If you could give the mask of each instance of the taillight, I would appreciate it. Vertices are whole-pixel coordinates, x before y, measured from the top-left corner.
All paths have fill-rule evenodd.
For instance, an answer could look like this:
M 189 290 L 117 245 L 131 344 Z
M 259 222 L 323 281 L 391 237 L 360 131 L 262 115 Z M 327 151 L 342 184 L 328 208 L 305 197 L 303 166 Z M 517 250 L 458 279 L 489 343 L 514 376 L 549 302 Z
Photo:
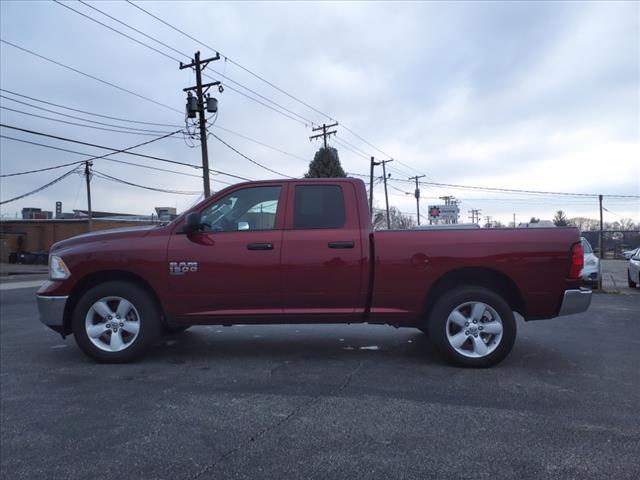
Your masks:
M 584 250 L 581 242 L 577 242 L 572 246 L 571 251 L 571 262 L 569 272 L 569 278 L 575 279 L 579 279 L 584 266 Z

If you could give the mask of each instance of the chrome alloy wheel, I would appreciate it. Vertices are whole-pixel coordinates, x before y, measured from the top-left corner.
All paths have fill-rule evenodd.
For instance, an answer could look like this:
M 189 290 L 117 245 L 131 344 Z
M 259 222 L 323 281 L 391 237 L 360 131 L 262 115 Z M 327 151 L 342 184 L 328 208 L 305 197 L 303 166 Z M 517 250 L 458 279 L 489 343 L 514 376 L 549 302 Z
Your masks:
M 139 333 L 140 327 L 140 317 L 135 307 L 127 300 L 121 297 L 111 296 L 99 299 L 89 309 L 85 318 L 85 329 L 89 339 L 95 346 L 104 351 L 109 352 L 121 351 L 133 344 Z
M 453 309 L 447 318 L 446 329 L 447 340 L 456 352 L 464 356 L 472 358 L 481 358 L 490 354 L 499 346 L 503 333 L 503 326 L 501 317 L 494 308 L 482 302 L 466 302 Z

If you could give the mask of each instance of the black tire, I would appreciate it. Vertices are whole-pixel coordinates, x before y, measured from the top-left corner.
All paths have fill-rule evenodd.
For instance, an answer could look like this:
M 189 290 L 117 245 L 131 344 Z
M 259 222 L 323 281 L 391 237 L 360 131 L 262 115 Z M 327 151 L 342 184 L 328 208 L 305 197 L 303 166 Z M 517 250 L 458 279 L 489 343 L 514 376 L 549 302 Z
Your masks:
M 151 295 L 142 288 L 135 284 L 123 281 L 110 281 L 98 285 L 87 291 L 79 300 L 72 314 L 72 329 L 76 342 L 83 352 L 95 360 L 102 363 L 126 363 L 139 357 L 153 345 L 157 340 L 161 331 L 161 321 L 159 308 Z M 122 351 L 105 351 L 96 346 L 89 337 L 85 325 L 85 321 L 90 308 L 101 299 L 109 297 L 119 297 L 129 302 L 135 309 L 137 313 L 138 332 Z M 110 331 L 105 331 L 105 336 L 99 338 L 105 339 L 114 334 Z M 123 328 L 120 333 L 121 337 L 130 334 Z
M 629 270 L 628 273 L 628 284 L 629 288 L 635 288 L 637 287 L 637 283 L 633 281 L 632 281 Z
M 515 341 L 516 333 L 516 322 L 512 309 L 500 295 L 486 288 L 474 286 L 461 286 L 447 293 L 438 300 L 428 319 L 429 340 L 448 362 L 456 366 L 481 368 L 493 366 L 503 360 L 510 352 Z M 500 317 L 502 325 L 502 335 L 494 349 L 484 356 L 478 357 L 465 356 L 457 351 L 450 343 L 447 337 L 447 329 L 453 326 L 447 326 L 447 321 L 451 313 L 458 307 L 469 302 L 475 302 L 484 303 L 494 310 Z M 488 335 L 484 332 L 478 332 L 480 339 L 490 346 L 497 336 Z M 474 339 L 469 336 L 468 340 L 460 348 L 464 347 L 473 350 Z M 476 325 L 486 325 L 483 319 Z M 468 328 L 477 328 L 473 324 Z
M 168 325 L 164 324 L 162 328 L 164 334 L 169 335 L 173 335 L 181 333 L 187 330 L 192 326 L 190 325 Z

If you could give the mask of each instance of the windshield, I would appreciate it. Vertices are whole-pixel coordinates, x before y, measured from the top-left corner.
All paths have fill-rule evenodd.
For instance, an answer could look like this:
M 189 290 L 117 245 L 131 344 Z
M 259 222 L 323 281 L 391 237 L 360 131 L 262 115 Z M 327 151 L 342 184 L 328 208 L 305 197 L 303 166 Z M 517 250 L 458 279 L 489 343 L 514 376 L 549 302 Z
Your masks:
M 586 239 L 582 238 L 581 240 L 584 251 L 585 254 L 589 254 L 593 253 L 592 247 Z

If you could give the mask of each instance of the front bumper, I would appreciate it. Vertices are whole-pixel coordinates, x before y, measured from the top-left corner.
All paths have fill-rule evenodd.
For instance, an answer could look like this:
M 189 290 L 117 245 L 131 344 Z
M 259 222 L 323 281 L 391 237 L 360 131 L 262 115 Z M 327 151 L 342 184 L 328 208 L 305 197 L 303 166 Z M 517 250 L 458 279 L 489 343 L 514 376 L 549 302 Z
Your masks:
M 40 321 L 44 324 L 55 329 L 54 327 L 62 327 L 64 324 L 64 312 L 68 296 L 46 296 L 36 295 L 40 319 Z
M 564 316 L 583 312 L 587 310 L 591 303 L 592 291 L 588 289 L 581 288 L 579 289 L 571 289 L 565 291 L 558 316 Z

